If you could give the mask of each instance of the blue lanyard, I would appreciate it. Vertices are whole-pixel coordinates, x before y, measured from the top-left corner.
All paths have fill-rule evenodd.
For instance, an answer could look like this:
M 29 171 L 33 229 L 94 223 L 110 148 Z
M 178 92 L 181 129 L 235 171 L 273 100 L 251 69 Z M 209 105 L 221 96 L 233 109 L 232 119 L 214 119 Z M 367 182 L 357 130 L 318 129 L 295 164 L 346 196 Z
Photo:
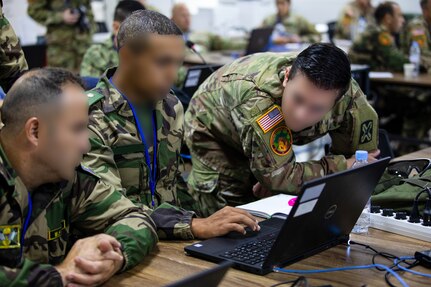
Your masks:
M 156 114 L 154 110 L 152 116 L 153 138 L 153 161 L 151 166 L 151 163 L 148 146 L 142 127 L 135 109 L 131 102 L 128 99 L 114 84 L 111 77 L 109 80 L 110 84 L 118 91 L 127 102 L 131 108 L 136 125 L 141 139 L 144 146 L 144 151 L 146 163 L 149 169 L 150 173 L 150 185 L 149 183 L 151 194 L 151 202 L 153 209 L 155 206 L 155 197 L 157 170 L 157 135 L 156 118 Z
M 28 227 L 32 212 L 32 204 L 31 195 L 29 191 L 28 193 L 28 209 L 26 218 L 24 224 L 21 236 L 21 243 L 20 254 L 20 258 L 22 258 L 23 251 L 24 245 L 24 238 L 27 231 Z

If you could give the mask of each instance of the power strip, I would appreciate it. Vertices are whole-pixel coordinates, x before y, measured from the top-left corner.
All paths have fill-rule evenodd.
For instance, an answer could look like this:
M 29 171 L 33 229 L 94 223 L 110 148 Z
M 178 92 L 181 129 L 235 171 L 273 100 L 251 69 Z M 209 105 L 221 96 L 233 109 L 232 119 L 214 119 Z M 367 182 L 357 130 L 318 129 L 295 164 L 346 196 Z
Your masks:
M 379 213 L 370 213 L 371 227 L 382 230 L 410 237 L 429 242 L 431 242 L 431 227 L 427 226 L 424 226 L 420 223 L 412 223 L 408 222 L 408 218 L 403 220 L 395 219 L 395 216 L 383 216 L 381 212 Z

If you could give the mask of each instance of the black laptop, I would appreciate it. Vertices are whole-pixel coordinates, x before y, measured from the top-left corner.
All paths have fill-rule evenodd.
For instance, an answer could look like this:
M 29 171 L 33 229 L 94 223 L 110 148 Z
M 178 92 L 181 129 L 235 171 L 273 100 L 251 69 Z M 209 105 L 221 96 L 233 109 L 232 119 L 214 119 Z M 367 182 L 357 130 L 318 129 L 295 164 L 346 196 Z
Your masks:
M 201 286 L 210 287 L 217 287 L 220 283 L 228 270 L 233 264 L 231 261 L 226 261 L 215 267 L 184 279 L 175 283 L 165 286 L 168 287 L 203 287 Z
M 272 34 L 273 30 L 273 27 L 269 27 L 265 28 L 259 28 L 252 30 L 245 53 L 245 55 L 248 55 L 256 53 L 263 52 L 267 51 L 270 42 L 270 38 Z
M 221 67 L 223 67 L 220 65 L 200 65 L 196 66 L 193 66 L 189 68 L 188 68 L 186 76 L 184 81 L 182 91 L 188 95 L 191 98 L 195 92 L 196 92 L 199 87 L 212 73 Z
M 238 233 L 232 233 L 227 236 L 215 238 L 196 243 L 184 248 L 187 254 L 204 259 L 217 262 L 227 260 L 234 261 L 234 267 L 248 272 L 263 275 L 272 271 L 274 267 L 283 267 L 347 241 L 350 233 L 391 158 L 386 158 L 361 167 L 344 171 L 305 183 L 287 219 L 282 217 L 275 216 L 260 223 L 261 228 L 259 232 L 249 232 L 245 236 Z

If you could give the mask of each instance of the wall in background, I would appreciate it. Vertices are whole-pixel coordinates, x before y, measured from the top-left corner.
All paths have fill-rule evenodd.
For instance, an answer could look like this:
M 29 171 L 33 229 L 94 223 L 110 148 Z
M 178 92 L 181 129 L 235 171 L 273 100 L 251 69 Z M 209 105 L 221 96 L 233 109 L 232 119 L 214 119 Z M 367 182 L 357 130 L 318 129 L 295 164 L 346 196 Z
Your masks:
M 174 3 L 183 2 L 189 6 L 192 14 L 192 29 L 202 31 L 210 30 L 223 35 L 231 35 L 246 30 L 248 31 L 257 26 L 262 22 L 263 18 L 275 11 L 274 0 L 165 0 L 147 0 L 148 3 L 158 8 L 164 14 L 170 16 L 171 12 L 171 8 Z M 4 6 L 4 13 L 9 19 L 24 45 L 35 43 L 38 35 L 42 35 L 46 32 L 44 28 L 33 21 L 26 13 L 27 7 L 27 0 L 3 0 Z M 350 0 L 292 0 L 292 8 L 294 12 L 303 15 L 310 21 L 314 23 L 326 23 L 336 19 L 340 10 Z M 111 26 L 114 8 L 118 0 L 94 0 L 97 2 L 104 2 L 104 5 L 97 5 L 97 7 L 103 7 L 103 13 L 97 13 L 104 15 L 109 29 Z M 397 0 L 405 13 L 420 13 L 419 0 Z M 372 2 L 376 4 L 384 1 L 378 0 Z

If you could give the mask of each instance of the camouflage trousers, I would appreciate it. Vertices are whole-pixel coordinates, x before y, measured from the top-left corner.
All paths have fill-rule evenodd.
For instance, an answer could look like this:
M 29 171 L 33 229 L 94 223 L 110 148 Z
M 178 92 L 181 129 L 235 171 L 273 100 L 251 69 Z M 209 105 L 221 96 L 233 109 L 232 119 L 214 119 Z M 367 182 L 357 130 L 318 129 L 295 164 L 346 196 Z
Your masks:
M 67 42 L 60 42 L 56 39 L 55 41 L 51 40 L 52 37 L 48 36 L 47 55 L 47 65 L 53 67 L 59 67 L 67 69 L 73 72 L 78 73 L 80 69 L 81 62 L 86 51 L 91 44 L 91 35 L 77 35 L 76 39 L 68 39 Z

